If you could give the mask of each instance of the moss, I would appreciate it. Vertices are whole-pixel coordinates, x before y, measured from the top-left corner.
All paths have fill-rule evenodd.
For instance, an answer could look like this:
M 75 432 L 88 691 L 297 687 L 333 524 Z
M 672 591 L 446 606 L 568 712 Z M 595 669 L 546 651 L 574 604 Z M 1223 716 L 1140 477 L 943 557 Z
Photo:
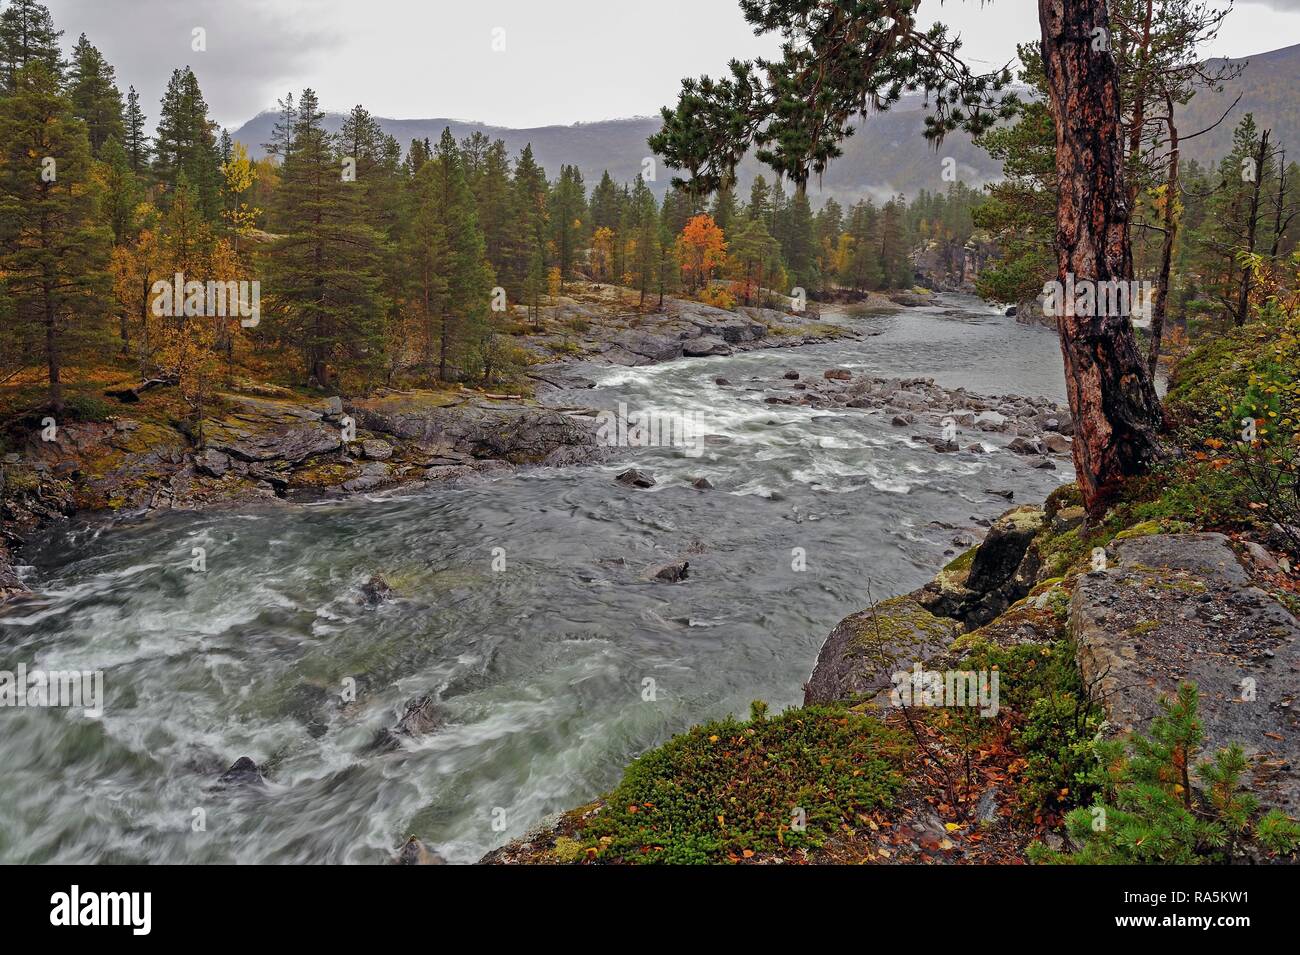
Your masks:
M 573 863 L 586 856 L 588 850 L 581 842 L 566 836 L 560 836 L 555 839 L 554 846 L 549 853 L 557 863 Z
M 846 619 L 845 623 L 853 628 L 853 642 L 851 650 L 854 654 L 873 658 L 882 665 L 891 665 L 899 652 L 910 647 L 942 643 L 950 637 L 955 626 L 953 621 L 933 615 L 908 594 L 879 602 L 874 607 Z
M 1114 540 L 1124 540 L 1158 534 L 1162 532 L 1161 523 L 1157 520 L 1147 520 L 1132 526 L 1116 534 Z
M 968 577 L 978 549 L 977 545 L 970 548 L 944 566 L 935 577 L 935 582 L 944 589 L 954 589 L 963 586 Z
M 1043 508 L 1046 516 L 1049 521 L 1062 509 L 1082 505 L 1082 496 L 1077 484 L 1072 482 L 1061 486 L 1050 493 L 1044 502 Z
M 336 462 L 310 464 L 306 467 L 295 470 L 289 480 L 289 487 L 297 489 L 320 489 L 337 487 L 356 473 L 357 468 Z

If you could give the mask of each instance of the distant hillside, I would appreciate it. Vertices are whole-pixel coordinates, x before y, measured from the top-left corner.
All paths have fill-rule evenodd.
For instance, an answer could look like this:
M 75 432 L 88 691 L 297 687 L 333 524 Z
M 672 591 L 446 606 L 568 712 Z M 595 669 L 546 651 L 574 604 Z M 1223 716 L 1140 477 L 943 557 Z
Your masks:
M 1222 93 L 1199 92 L 1183 111 L 1179 124 L 1180 135 L 1187 136 L 1215 123 L 1238 95 L 1242 94 L 1241 100 L 1226 120 L 1212 131 L 1186 142 L 1184 154 L 1202 163 L 1215 162 L 1231 149 L 1233 127 L 1248 112 L 1253 112 L 1259 129 L 1273 129 L 1272 141 L 1286 147 L 1289 159 L 1300 159 L 1300 100 L 1295 93 L 1300 79 L 1300 44 L 1248 57 L 1245 69 L 1237 80 L 1226 86 Z M 1210 64 L 1226 62 L 1211 59 Z
M 891 112 L 870 117 L 844 145 L 844 156 L 831 165 L 819 192 L 815 182 L 810 189 L 815 204 L 831 194 L 841 201 L 854 201 L 863 196 L 884 197 L 899 192 L 914 196 L 921 188 L 942 189 L 942 157 L 955 158 L 959 177 L 969 184 L 982 184 L 1000 177 L 1000 166 L 972 144 L 966 134 L 952 134 L 937 153 L 922 137 L 924 112 L 918 99 L 901 103 Z M 652 154 L 645 140 L 660 128 L 657 116 L 558 126 L 516 129 L 451 119 L 379 119 L 380 124 L 406 148 L 412 139 L 426 137 L 435 142 L 447 126 L 459 141 L 475 131 L 504 140 L 512 156 L 530 142 L 538 160 L 553 178 L 562 164 L 577 164 L 590 189 L 606 169 L 617 182 L 631 181 L 642 169 L 642 160 Z M 266 154 L 261 145 L 270 139 L 276 114 L 266 111 L 231 133 L 233 138 L 243 143 L 256 158 Z M 755 174 L 766 171 L 762 165 L 751 158 L 741 165 L 739 179 L 745 191 Z M 660 198 L 671 180 L 672 171 L 660 165 L 652 187 Z M 323 123 L 332 132 L 340 128 L 344 115 L 330 112 Z
M 1000 177 L 1002 168 L 961 133 L 951 134 L 937 150 L 922 137 L 924 107 L 920 97 L 909 97 L 889 112 L 870 116 L 844 144 L 844 155 L 833 162 L 822 182 L 809 188 L 815 205 L 830 195 L 846 203 L 868 195 L 877 199 L 900 192 L 912 198 L 920 189 L 941 190 L 947 186 L 941 176 L 945 156 L 956 160 L 958 176 L 969 185 L 981 185 Z M 458 140 L 477 130 L 505 141 L 512 156 L 530 142 L 538 160 L 553 178 L 563 163 L 577 164 L 590 188 L 607 169 L 617 182 L 630 181 L 642 168 L 642 160 L 651 154 L 645 140 L 660 127 L 656 116 L 571 125 L 516 129 L 451 119 L 380 119 L 382 127 L 406 147 L 412 139 L 426 137 L 434 142 L 448 125 Z M 1300 80 L 1300 44 L 1249 58 L 1248 65 L 1240 78 L 1219 94 L 1200 92 L 1183 112 L 1179 131 L 1185 136 L 1215 122 L 1240 91 L 1243 99 L 1227 120 L 1212 132 L 1186 142 L 1184 154 L 1203 163 L 1215 161 L 1230 149 L 1233 125 L 1246 111 L 1253 111 L 1262 128 L 1273 128 L 1275 141 L 1290 147 L 1291 155 L 1300 159 L 1300 101 L 1294 92 Z M 266 111 L 231 133 L 256 156 L 265 155 L 261 145 L 269 140 L 275 116 Z M 751 158 L 741 165 L 742 191 L 763 167 Z M 672 171 L 660 166 L 652 189 L 661 197 L 671 178 Z M 338 130 L 343 114 L 331 113 L 324 118 L 327 129 Z

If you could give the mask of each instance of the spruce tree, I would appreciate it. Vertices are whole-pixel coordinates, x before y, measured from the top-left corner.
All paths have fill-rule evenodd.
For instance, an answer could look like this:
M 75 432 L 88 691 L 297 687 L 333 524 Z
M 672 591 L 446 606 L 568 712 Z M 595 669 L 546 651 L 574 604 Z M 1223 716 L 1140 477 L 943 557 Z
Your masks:
M 17 91 L 17 73 L 29 64 L 41 63 L 61 82 L 64 65 L 59 46 L 62 31 L 56 31 L 48 8 L 34 0 L 11 0 L 0 16 L 0 91 L 10 96 Z
M 120 142 L 115 138 L 110 138 L 101 150 L 102 176 L 104 191 L 102 207 L 104 217 L 113 236 L 113 246 L 120 246 L 129 242 L 135 232 L 136 208 L 143 197 L 143 192 L 135 175 L 131 168 L 129 156 Z
M 580 171 L 574 165 L 562 165 L 559 178 L 551 194 L 550 204 L 552 233 L 551 238 L 555 248 L 556 264 L 560 271 L 562 290 L 563 283 L 572 277 L 579 253 L 584 245 L 587 215 L 585 189 Z
M 74 115 L 71 102 L 62 91 L 59 77 L 44 60 L 36 60 L 15 74 L 13 93 L 0 101 L 0 271 L 12 309 L 14 331 L 26 341 L 30 354 L 40 355 L 46 368 L 49 407 L 57 413 L 63 409 L 63 366 L 99 333 L 107 287 L 108 235 L 99 221 L 98 201 L 100 192 L 83 123 Z
M 183 171 L 196 191 L 203 214 L 212 221 L 216 221 L 221 211 L 221 160 L 216 133 L 216 124 L 209 118 L 207 105 L 194 74 L 189 67 L 174 70 L 161 103 L 160 114 L 155 140 L 154 171 L 166 190 L 173 191 L 179 174 Z
M 512 228 L 508 241 L 506 280 L 508 289 L 522 291 L 535 320 L 541 294 L 545 291 L 547 262 L 546 250 L 549 215 L 548 205 L 549 191 L 544 172 L 536 162 L 530 144 L 524 147 L 516 161 L 512 193 Z
M 415 325 L 421 343 L 419 362 L 425 373 L 432 377 L 439 362 L 436 348 L 448 287 L 447 277 L 448 253 L 446 225 L 438 188 L 436 164 L 424 163 L 409 185 L 410 203 L 396 255 L 401 264 L 399 289 L 406 317 Z
M 479 222 L 484 237 L 485 253 L 494 270 L 504 274 L 511 230 L 512 190 L 510 167 L 505 141 L 498 139 L 489 145 L 484 156 L 481 171 L 473 185 Z
M 124 145 L 132 172 L 139 177 L 147 172 L 151 154 L 150 138 L 146 132 L 146 117 L 140 105 L 140 98 L 133 85 L 128 90 L 124 120 Z
M 271 248 L 268 295 L 283 318 L 283 334 L 303 355 L 306 381 L 324 389 L 334 388 L 336 370 L 357 371 L 365 385 L 384 360 L 386 300 L 381 292 L 383 237 L 365 223 L 361 208 L 364 198 L 356 183 L 344 181 L 341 158 L 325 129 L 315 93 L 308 88 L 300 98 L 290 148 L 283 164 L 277 222 L 286 235 Z
M 447 250 L 446 265 L 444 271 L 447 287 L 442 309 L 439 342 L 439 378 L 447 381 L 454 348 L 477 336 L 476 327 L 488 322 L 488 305 L 494 278 L 485 258 L 485 244 L 478 224 L 473 194 L 467 182 L 463 158 L 449 128 L 445 128 L 436 149 L 431 172 L 434 192 L 443 219 Z
M 733 185 L 729 182 L 723 184 L 714 195 L 710 213 L 718 227 L 722 229 L 725 234 L 730 234 L 736 221 L 738 214 Z
M 123 107 L 121 95 L 116 85 L 114 68 L 106 61 L 98 49 L 90 44 L 84 32 L 79 38 L 73 53 L 69 75 L 69 94 L 75 113 L 86 123 L 92 154 L 98 158 L 108 138 L 124 139 Z
M 609 228 L 616 233 L 620 230 L 622 209 L 620 201 L 620 192 L 609 173 L 605 169 L 598 184 L 592 191 L 590 200 L 592 229 Z

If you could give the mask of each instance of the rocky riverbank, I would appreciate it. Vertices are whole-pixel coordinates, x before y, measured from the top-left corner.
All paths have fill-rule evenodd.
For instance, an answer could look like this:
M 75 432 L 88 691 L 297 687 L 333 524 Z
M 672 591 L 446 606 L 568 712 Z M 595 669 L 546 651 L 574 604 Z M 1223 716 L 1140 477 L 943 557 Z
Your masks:
M 1210 533 L 1188 533 L 1153 523 L 1130 528 L 1082 561 L 1069 557 L 1085 526 L 1071 485 L 1040 506 L 1017 506 L 993 523 L 985 538 L 916 591 L 885 600 L 842 620 L 827 638 L 805 687 L 804 720 L 820 720 L 823 713 L 871 714 L 915 739 L 911 753 L 897 756 L 896 790 L 891 803 L 816 841 L 786 846 L 779 837 L 764 850 L 731 853 L 734 862 L 978 863 L 1023 861 L 1036 842 L 1055 852 L 1072 847 L 1060 816 L 1029 801 L 1040 772 L 1061 757 L 1038 750 L 1041 741 L 1024 730 L 1037 716 L 1024 707 L 1022 692 L 1056 666 L 1077 674 L 1071 688 L 1095 714 L 1082 722 L 1112 739 L 1149 731 L 1162 710 L 1157 701 L 1189 680 L 1199 686 L 1205 753 L 1235 744 L 1244 747 L 1246 785 L 1264 810 L 1275 809 L 1294 818 L 1300 810 L 1294 767 L 1300 754 L 1295 675 L 1300 672 L 1300 624 L 1282 580 L 1288 564 L 1257 543 Z M 657 805 L 624 807 L 624 790 L 552 818 L 482 860 L 494 864 L 549 864 L 594 861 L 648 861 L 619 855 L 630 827 L 644 835 L 656 831 Z M 1003 725 L 986 736 L 977 753 L 954 751 L 951 713 L 897 706 L 898 673 L 975 671 L 1001 660 Z M 711 794 L 715 785 L 742 787 L 740 781 L 716 780 L 707 755 L 690 772 L 701 781 L 702 812 L 723 807 Z M 1065 740 L 1071 720 L 1054 712 L 1046 728 Z M 675 836 L 667 829 L 641 851 L 662 853 Z M 646 788 L 645 769 L 633 768 L 624 784 Z M 1046 805 L 1068 798 L 1065 791 L 1048 795 Z M 1275 857 L 1251 848 L 1257 862 Z M 1198 780 L 1198 798 L 1211 799 Z M 954 778 L 963 758 L 965 779 Z
M 381 389 L 359 398 L 317 398 L 266 383 L 237 379 L 211 398 L 198 434 L 182 422 L 167 384 L 143 389 L 116 385 L 105 390 L 107 412 L 96 419 L 59 421 L 51 434 L 36 417 L 12 424 L 0 470 L 0 605 L 27 592 L 12 563 L 24 537 L 51 521 L 73 516 L 141 516 L 155 511 L 286 503 L 325 495 L 354 494 L 419 483 L 474 480 L 517 465 L 561 466 L 591 462 L 601 457 L 593 408 L 547 406 L 546 393 L 590 387 L 591 381 L 569 373 L 564 364 L 578 360 L 621 365 L 646 365 L 681 358 L 810 344 L 858 334 L 847 326 L 821 324 L 814 309 L 796 314 L 761 308 L 721 309 L 687 300 L 666 297 L 662 307 L 646 314 L 630 307 L 626 290 L 595 284 L 543 308 L 535 329 L 518 339 L 536 362 L 527 372 L 531 395 L 461 390 Z

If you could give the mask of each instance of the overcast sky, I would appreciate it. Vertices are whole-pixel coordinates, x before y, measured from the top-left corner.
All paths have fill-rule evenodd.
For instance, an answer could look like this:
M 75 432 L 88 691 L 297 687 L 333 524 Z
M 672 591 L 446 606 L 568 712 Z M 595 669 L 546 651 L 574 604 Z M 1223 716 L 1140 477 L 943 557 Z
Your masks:
M 46 0 L 68 47 L 84 31 L 116 67 L 120 86 L 136 85 L 152 125 L 170 70 L 188 63 L 196 71 L 215 120 L 232 128 L 275 104 L 276 96 L 311 85 L 327 110 L 345 110 L 360 102 L 377 115 L 399 118 L 449 117 L 520 128 L 650 114 L 674 100 L 681 76 L 722 72 L 728 59 L 773 52 L 776 40 L 753 37 L 733 0 Z M 963 52 L 971 62 L 998 66 L 1014 57 L 1016 44 L 1039 36 L 1035 0 L 926 1 L 921 11 L 948 24 L 965 39 Z M 1208 55 L 1247 56 L 1300 42 L 1300 0 L 1265 0 L 1237 6 Z M 206 30 L 206 52 L 192 50 L 194 28 Z

